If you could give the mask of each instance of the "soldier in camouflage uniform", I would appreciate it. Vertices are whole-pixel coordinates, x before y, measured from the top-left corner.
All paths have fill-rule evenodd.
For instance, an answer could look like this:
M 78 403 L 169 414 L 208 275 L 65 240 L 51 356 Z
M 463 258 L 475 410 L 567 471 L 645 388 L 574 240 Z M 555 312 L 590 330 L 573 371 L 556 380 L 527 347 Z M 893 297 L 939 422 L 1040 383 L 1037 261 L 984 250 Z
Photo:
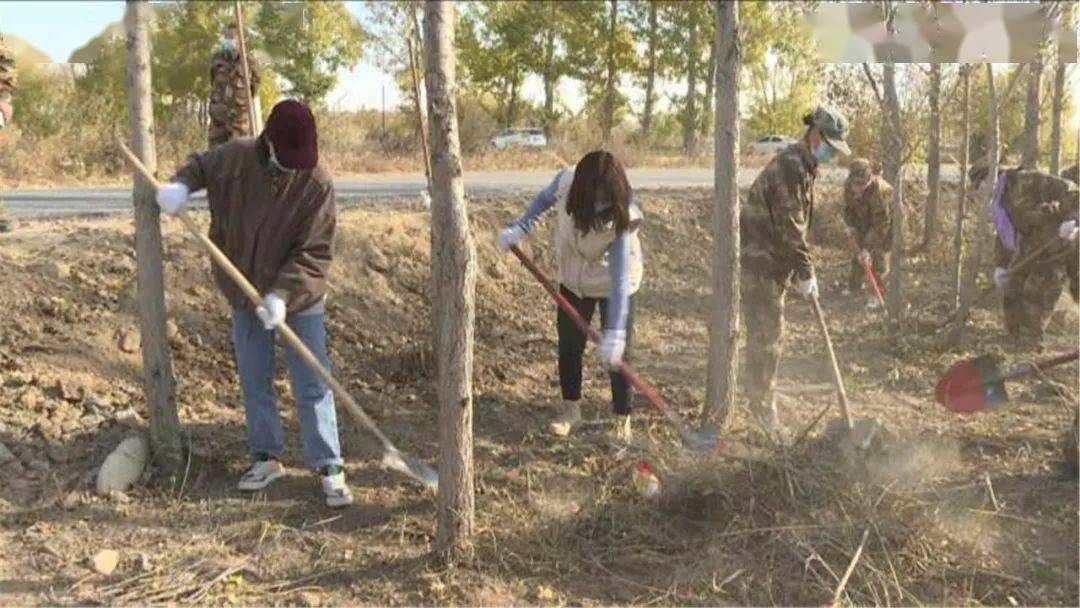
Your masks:
M 1078 276 L 1077 220 L 1080 209 L 1080 193 L 1076 184 L 1042 171 L 1011 169 L 1002 171 L 992 204 L 998 237 L 994 281 L 1002 289 L 1005 326 L 1012 346 L 1018 350 L 1040 349 L 1043 332 L 1067 278 L 1070 284 L 1070 293 L 1075 302 L 1080 296 L 1080 280 Z M 1031 253 L 1048 243 L 1051 248 L 1036 254 L 1036 260 L 1028 263 Z M 1009 268 L 1024 260 L 1024 265 Z
M 211 61 L 209 70 L 211 87 L 211 94 L 209 106 L 210 123 L 208 137 L 211 148 L 235 138 L 249 135 L 249 97 L 244 91 L 244 72 L 243 63 L 238 46 L 238 27 L 234 24 L 229 24 L 223 31 L 221 42 Z M 250 87 L 250 99 L 254 99 L 259 86 L 260 79 L 256 62 L 252 54 L 248 52 L 248 64 L 251 78 Z
M 864 261 L 870 261 L 878 279 L 883 282 L 889 271 L 889 256 L 892 240 L 892 227 L 890 201 L 893 187 L 881 177 L 873 174 L 869 161 L 861 158 L 852 161 L 849 166 L 849 174 L 844 186 L 844 208 L 843 213 L 846 233 L 854 242 L 858 250 L 852 260 L 847 289 L 857 294 L 865 281 Z M 871 296 L 867 305 L 876 306 L 880 303 Z
M 11 120 L 13 115 L 11 99 L 16 87 L 16 69 L 13 57 L 5 45 L 2 34 L 0 34 L 0 129 L 4 128 Z M 0 233 L 10 232 L 10 225 L 4 214 L 4 208 L 2 195 L 0 195 Z
M 850 152 L 844 140 L 847 125 L 841 116 L 830 108 L 820 107 L 803 119 L 808 128 L 803 139 L 778 153 L 755 179 L 741 209 L 741 292 L 743 316 L 746 332 L 746 374 L 743 384 L 752 414 L 768 429 L 778 429 L 779 423 L 773 399 L 774 382 L 781 352 L 784 299 L 789 283 L 797 281 L 797 289 L 803 297 L 816 297 L 817 287 L 807 236 L 813 213 L 813 189 L 819 163 L 828 161 L 837 150 L 845 155 Z

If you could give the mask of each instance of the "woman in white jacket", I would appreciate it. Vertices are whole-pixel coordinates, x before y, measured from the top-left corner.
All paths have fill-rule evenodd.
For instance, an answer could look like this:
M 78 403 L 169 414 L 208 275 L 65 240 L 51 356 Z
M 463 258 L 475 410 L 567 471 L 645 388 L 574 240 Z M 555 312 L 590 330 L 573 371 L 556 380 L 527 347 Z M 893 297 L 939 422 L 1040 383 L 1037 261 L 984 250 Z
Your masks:
M 642 251 L 637 232 L 643 219 L 642 213 L 633 200 L 631 188 L 622 165 L 609 151 L 594 151 L 587 154 L 573 167 L 565 169 L 537 195 L 521 218 L 499 233 L 498 248 L 505 250 L 523 240 L 533 229 L 537 220 L 552 207 L 557 207 L 555 243 L 559 289 L 588 323 L 596 308 L 600 308 L 603 338 L 598 350 L 601 357 L 612 369 L 610 373 L 616 437 L 629 440 L 632 389 L 624 378 L 612 368 L 628 356 L 632 335 L 635 295 L 640 285 L 643 273 Z M 583 354 L 587 338 L 560 309 L 557 315 L 559 380 L 564 405 L 560 414 L 550 425 L 553 433 L 564 437 L 581 418 L 579 403 L 581 395 Z

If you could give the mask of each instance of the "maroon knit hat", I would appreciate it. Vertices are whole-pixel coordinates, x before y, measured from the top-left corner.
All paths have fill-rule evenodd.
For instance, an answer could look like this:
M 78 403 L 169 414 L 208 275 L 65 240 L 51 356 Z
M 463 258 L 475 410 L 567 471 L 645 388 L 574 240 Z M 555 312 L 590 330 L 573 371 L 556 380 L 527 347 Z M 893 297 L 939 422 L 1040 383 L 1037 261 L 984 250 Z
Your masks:
M 290 99 L 279 102 L 273 108 L 266 123 L 265 132 L 273 145 L 276 158 L 284 168 L 298 170 L 311 170 L 317 165 L 318 159 L 317 133 L 315 119 L 309 108 L 299 101 Z

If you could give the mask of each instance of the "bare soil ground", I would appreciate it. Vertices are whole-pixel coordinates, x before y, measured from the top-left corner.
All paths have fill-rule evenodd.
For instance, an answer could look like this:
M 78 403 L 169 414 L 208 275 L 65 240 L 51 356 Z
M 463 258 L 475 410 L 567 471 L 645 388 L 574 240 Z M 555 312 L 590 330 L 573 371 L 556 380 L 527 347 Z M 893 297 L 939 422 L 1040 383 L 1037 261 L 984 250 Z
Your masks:
M 128 494 L 99 497 L 92 493 L 95 470 L 120 439 L 147 427 L 141 385 L 131 220 L 33 222 L 0 240 L 0 438 L 16 457 L 0 467 L 0 604 L 153 603 L 337 605 L 346 604 L 819 604 L 985 604 L 1078 605 L 1077 483 L 1059 475 L 1061 437 L 1072 421 L 1078 387 L 1075 365 L 1012 385 L 1013 401 L 995 413 L 956 418 L 932 402 L 933 383 L 951 362 L 975 352 L 998 351 L 1003 337 L 995 296 L 984 296 L 964 348 L 948 352 L 938 323 L 952 310 L 946 245 L 910 261 L 911 318 L 902 337 L 890 338 L 879 316 L 864 310 L 864 297 L 839 294 L 847 265 L 833 191 L 824 191 L 815 218 L 823 296 L 856 416 L 882 420 L 893 436 L 886 449 L 852 461 L 832 448 L 825 423 L 836 417 L 823 346 L 806 303 L 790 298 L 779 404 L 784 422 L 798 432 L 829 408 L 802 444 L 778 451 L 755 433 L 740 408 L 732 417 L 731 436 L 763 447 L 763 461 L 705 460 L 684 454 L 663 419 L 640 408 L 632 447 L 618 447 L 605 438 L 609 391 L 601 365 L 590 359 L 583 426 L 567 440 L 550 437 L 543 428 L 558 401 L 553 304 L 511 256 L 497 254 L 491 243 L 495 229 L 520 211 L 523 201 L 477 200 L 470 204 L 479 253 L 475 390 L 477 529 L 473 561 L 447 568 L 428 556 L 435 531 L 433 495 L 378 467 L 377 444 L 341 412 L 341 434 L 357 505 L 339 512 L 324 508 L 315 478 L 304 470 L 285 376 L 277 383 L 291 443 L 291 475 L 260 494 L 240 495 L 233 485 L 246 465 L 243 413 L 232 360 L 226 307 L 210 282 L 207 258 L 173 220 L 165 223 L 167 296 L 181 419 L 191 438 L 191 461 L 173 478 L 151 473 Z M 428 212 L 404 202 L 396 206 L 345 211 L 328 309 L 333 367 L 376 420 L 403 447 L 433 461 L 437 451 L 429 331 Z M 647 277 L 639 298 L 635 363 L 686 416 L 696 415 L 704 399 L 710 237 L 708 192 L 645 192 Z M 1077 307 L 1063 299 L 1049 330 L 1048 351 L 1076 348 Z M 659 500 L 640 499 L 630 484 L 632 466 L 646 458 L 658 468 L 665 488 Z M 119 567 L 108 577 L 88 568 L 88 559 L 104 548 L 119 551 Z M 554 263 L 546 235 L 528 246 L 546 268 Z M 863 551 L 848 577 L 843 576 L 861 543 Z

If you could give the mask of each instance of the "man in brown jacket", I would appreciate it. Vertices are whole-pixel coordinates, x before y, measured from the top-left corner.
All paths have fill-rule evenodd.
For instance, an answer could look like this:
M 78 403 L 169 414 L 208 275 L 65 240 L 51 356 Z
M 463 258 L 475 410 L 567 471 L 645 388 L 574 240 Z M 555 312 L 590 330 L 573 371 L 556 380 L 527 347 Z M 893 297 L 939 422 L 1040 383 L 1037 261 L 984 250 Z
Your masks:
M 336 223 L 336 208 L 331 177 L 318 163 L 317 137 L 314 116 L 304 104 L 288 99 L 274 106 L 263 133 L 257 139 L 236 139 L 190 157 L 171 182 L 158 189 L 157 202 L 167 214 L 181 209 L 194 191 L 206 188 L 211 216 L 209 236 L 264 296 L 263 305 L 254 308 L 227 275 L 214 266 L 214 279 L 232 307 L 232 331 L 236 360 L 244 399 L 250 451 L 255 463 L 239 482 L 240 490 L 260 490 L 285 473 L 280 458 L 284 452 L 284 434 L 274 391 L 274 328 L 286 322 L 325 366 L 329 367 L 324 320 L 326 285 L 332 254 Z M 332 507 L 349 505 L 353 498 L 344 480 L 333 393 L 293 350 L 285 349 L 300 425 L 302 446 L 308 465 L 320 473 L 327 504 Z

